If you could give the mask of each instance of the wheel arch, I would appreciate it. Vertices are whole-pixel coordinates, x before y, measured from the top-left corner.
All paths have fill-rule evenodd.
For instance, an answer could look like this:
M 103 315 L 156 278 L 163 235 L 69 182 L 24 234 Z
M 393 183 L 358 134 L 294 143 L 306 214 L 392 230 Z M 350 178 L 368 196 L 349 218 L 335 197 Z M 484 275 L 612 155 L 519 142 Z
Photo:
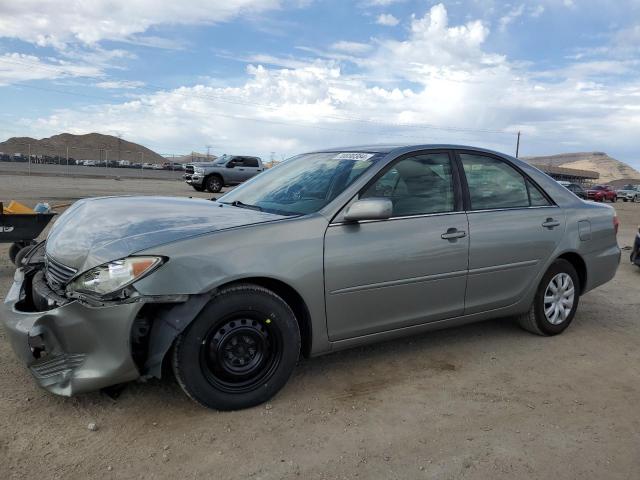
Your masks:
M 149 334 L 142 342 L 133 342 L 133 329 L 131 342 L 132 352 L 141 373 L 144 378 L 154 377 L 161 378 L 164 363 L 170 350 L 176 339 L 193 321 L 207 303 L 211 300 L 212 294 L 221 289 L 240 284 L 253 284 L 268 289 L 283 299 L 293 311 L 299 326 L 301 337 L 301 353 L 306 358 L 310 357 L 312 342 L 312 329 L 310 312 L 302 296 L 292 287 L 283 281 L 267 277 L 245 277 L 228 282 L 218 286 L 210 292 L 191 296 L 186 302 L 178 304 L 151 304 L 144 307 L 140 316 L 152 317 Z M 142 354 L 137 354 L 133 351 L 134 343 L 142 343 Z
M 271 291 L 282 298 L 294 312 L 300 330 L 301 338 L 301 353 L 306 359 L 310 356 L 312 341 L 312 333 L 311 316 L 308 308 L 302 296 L 292 287 L 288 284 L 280 280 L 269 277 L 249 277 L 247 278 L 237 279 L 216 288 L 220 289 L 238 284 L 255 284 Z
M 220 172 L 215 171 L 205 175 L 203 179 L 203 186 L 209 178 L 213 176 L 217 176 L 221 181 L 224 186 L 225 180 L 223 176 Z
M 587 284 L 587 271 L 586 264 L 584 260 L 581 255 L 576 252 L 570 251 L 571 252 L 566 252 L 560 255 L 557 259 L 563 259 L 571 263 L 575 270 L 578 275 L 580 285 L 579 285 L 581 294 L 583 292 Z

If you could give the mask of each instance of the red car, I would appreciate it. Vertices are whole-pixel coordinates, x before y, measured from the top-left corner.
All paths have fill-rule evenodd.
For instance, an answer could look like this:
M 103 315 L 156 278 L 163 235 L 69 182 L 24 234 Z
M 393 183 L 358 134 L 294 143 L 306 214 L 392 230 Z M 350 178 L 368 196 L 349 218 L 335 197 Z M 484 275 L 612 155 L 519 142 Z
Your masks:
M 617 193 L 611 186 L 607 185 L 597 185 L 587 190 L 587 198 L 591 200 L 598 201 L 606 201 L 617 202 Z

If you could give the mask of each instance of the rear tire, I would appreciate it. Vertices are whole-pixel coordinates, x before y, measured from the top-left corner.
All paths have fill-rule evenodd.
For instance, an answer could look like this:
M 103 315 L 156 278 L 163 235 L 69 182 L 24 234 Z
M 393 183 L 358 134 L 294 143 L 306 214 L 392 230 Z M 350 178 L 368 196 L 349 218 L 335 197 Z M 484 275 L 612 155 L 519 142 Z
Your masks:
M 578 306 L 580 290 L 578 277 L 575 269 L 571 263 L 563 259 L 557 259 L 549 268 L 543 277 L 539 285 L 531 307 L 528 312 L 520 315 L 517 319 L 521 327 L 529 332 L 544 336 L 556 335 L 563 332 L 573 320 Z
M 183 391 L 192 399 L 206 407 L 221 410 L 233 410 L 251 407 L 269 400 L 286 384 L 298 360 L 301 342 L 299 328 L 294 314 L 286 302 L 269 290 L 252 284 L 243 284 L 223 289 L 217 293 L 191 324 L 177 339 L 173 348 L 172 363 L 174 374 Z

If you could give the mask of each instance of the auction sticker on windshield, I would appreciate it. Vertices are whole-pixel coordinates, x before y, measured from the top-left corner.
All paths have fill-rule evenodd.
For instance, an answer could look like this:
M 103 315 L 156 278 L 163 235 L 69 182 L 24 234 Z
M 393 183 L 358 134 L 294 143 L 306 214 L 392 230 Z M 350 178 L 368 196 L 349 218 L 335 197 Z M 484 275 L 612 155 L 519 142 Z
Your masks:
M 365 161 L 369 159 L 375 155 L 371 153 L 355 152 L 343 152 L 332 158 L 334 160 L 352 160 Z

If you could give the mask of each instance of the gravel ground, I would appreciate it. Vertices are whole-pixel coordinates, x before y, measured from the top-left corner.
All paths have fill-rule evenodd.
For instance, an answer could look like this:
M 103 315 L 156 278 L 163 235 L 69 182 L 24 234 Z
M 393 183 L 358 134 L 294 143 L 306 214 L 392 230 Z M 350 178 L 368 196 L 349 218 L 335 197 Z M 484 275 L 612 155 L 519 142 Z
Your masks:
M 57 397 L 37 388 L 26 370 L 16 361 L 0 327 L 0 478 L 126 478 L 337 478 L 610 479 L 638 479 L 640 467 L 640 326 L 638 312 L 640 301 L 640 269 L 629 265 L 627 250 L 615 280 L 583 297 L 574 323 L 565 334 L 547 339 L 528 334 L 507 321 L 491 321 L 352 350 L 301 362 L 289 384 L 271 403 L 241 412 L 207 411 L 189 401 L 171 379 L 130 385 L 116 402 L 99 393 L 70 398 Z M 0 176 L 0 200 L 18 199 L 32 205 L 39 199 L 61 204 L 88 195 L 123 194 L 191 195 L 195 193 L 180 182 Z M 640 204 L 619 203 L 615 206 L 623 224 L 619 236 L 621 246 L 630 245 L 640 217 Z M 7 245 L 0 245 L 0 300 L 10 286 L 13 270 L 7 259 Z

